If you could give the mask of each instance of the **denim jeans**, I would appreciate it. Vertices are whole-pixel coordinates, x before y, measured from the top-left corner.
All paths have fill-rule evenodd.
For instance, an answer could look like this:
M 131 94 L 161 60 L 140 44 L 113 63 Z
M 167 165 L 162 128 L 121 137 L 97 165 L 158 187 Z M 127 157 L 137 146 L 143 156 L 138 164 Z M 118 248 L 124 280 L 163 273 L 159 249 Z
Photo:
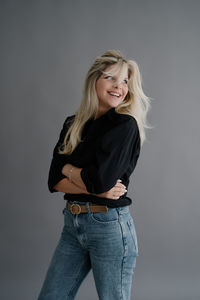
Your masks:
M 73 300 L 81 283 L 91 269 L 94 277 L 96 289 L 100 300 L 131 300 L 131 291 L 132 279 L 136 262 L 136 258 L 138 255 L 138 248 L 137 237 L 134 222 L 129 210 L 129 206 L 114 208 L 108 208 L 108 212 L 90 212 L 89 207 L 90 202 L 83 202 L 75 201 L 72 203 L 86 204 L 88 213 L 72 214 L 65 207 L 62 212 L 64 216 L 64 224 L 61 235 L 52 257 L 38 300 Z

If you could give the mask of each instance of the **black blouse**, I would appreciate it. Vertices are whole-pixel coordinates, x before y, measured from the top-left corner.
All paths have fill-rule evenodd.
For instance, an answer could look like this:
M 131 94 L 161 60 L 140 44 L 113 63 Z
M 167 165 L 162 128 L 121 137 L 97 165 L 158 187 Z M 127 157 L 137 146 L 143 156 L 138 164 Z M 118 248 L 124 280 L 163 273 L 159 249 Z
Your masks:
M 80 174 L 88 192 L 97 194 L 105 192 L 111 189 L 116 183 L 117 179 L 122 179 L 121 183 L 125 185 L 128 191 L 129 177 L 135 168 L 140 152 L 140 138 L 138 126 L 135 118 L 129 115 L 121 114 L 115 112 L 115 108 L 112 108 L 95 120 L 92 118 L 85 123 L 82 133 L 83 142 L 80 142 L 70 155 L 61 155 L 57 153 L 58 147 L 62 142 L 71 123 L 74 119 L 75 115 L 69 116 L 66 118 L 57 143 L 53 151 L 53 156 L 50 167 L 48 179 L 48 187 L 51 193 L 58 191 L 53 188 L 59 181 L 66 177 L 62 174 L 61 170 L 65 164 L 69 163 L 79 168 L 83 168 Z M 77 194 L 65 193 L 64 198 L 71 201 L 87 201 L 98 204 L 106 205 L 109 207 L 118 207 L 132 204 L 132 199 L 127 196 L 127 192 L 117 199 L 99 197 L 91 194 Z

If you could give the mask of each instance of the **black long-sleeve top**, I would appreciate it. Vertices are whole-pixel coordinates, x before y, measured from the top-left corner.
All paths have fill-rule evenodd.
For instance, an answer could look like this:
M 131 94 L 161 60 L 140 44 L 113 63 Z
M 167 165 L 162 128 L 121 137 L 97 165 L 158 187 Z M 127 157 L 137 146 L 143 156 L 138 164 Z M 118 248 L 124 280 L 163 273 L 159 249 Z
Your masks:
M 90 118 L 85 124 L 82 133 L 83 142 L 80 142 L 70 155 L 64 155 L 58 154 L 58 148 L 62 143 L 69 127 L 71 123 L 74 119 L 75 115 L 68 116 L 65 121 L 62 129 L 60 133 L 59 139 L 53 151 L 53 156 L 50 167 L 48 179 L 48 187 L 51 193 L 58 191 L 53 188 L 59 181 L 67 177 L 61 172 L 64 165 L 68 163 L 82 169 L 80 174 L 88 192 L 97 194 L 105 192 L 111 189 L 116 183 L 119 178 L 128 190 L 129 178 L 135 168 L 140 152 L 140 138 L 138 126 L 135 118 L 129 115 L 116 113 L 114 108 L 110 108 L 107 112 L 96 119 Z M 109 207 L 118 207 L 132 204 L 132 199 L 127 196 L 127 192 L 117 199 L 99 197 L 91 194 L 77 194 L 65 193 L 63 198 L 71 201 L 75 200 L 80 201 L 87 201 L 98 204 L 106 205 Z

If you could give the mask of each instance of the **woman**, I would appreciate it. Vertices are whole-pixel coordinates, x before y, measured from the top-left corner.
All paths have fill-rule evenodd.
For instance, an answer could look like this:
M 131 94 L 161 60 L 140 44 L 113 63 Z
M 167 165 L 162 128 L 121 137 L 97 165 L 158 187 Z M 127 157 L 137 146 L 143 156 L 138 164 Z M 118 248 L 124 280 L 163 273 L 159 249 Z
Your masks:
M 129 206 L 133 201 L 126 195 L 129 182 L 129 178 L 135 167 L 140 153 L 141 146 L 145 139 L 145 127 L 149 128 L 146 119 L 146 115 L 150 107 L 150 100 L 144 93 L 142 89 L 141 78 L 137 63 L 132 60 L 125 59 L 119 51 L 109 50 L 95 60 L 88 72 L 86 77 L 81 105 L 75 115 L 68 116 L 65 121 L 58 141 L 54 149 L 49 173 L 48 184 L 50 192 L 63 192 L 66 206 L 63 210 L 64 218 L 64 226 L 45 278 L 38 300 L 60 300 L 66 299 L 70 300 L 74 298 L 81 283 L 88 273 L 92 269 L 99 299 L 106 300 L 128 300 L 131 296 L 131 287 L 138 249 L 137 237 L 134 222 L 129 210 Z

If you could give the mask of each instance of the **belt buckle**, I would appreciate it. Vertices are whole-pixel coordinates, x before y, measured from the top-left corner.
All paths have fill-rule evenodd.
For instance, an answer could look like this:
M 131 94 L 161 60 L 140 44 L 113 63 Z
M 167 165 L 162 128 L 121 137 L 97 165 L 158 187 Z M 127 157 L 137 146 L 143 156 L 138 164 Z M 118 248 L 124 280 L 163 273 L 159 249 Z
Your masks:
M 72 214 L 80 214 L 81 212 L 81 206 L 79 204 L 75 203 L 71 205 L 70 210 Z

